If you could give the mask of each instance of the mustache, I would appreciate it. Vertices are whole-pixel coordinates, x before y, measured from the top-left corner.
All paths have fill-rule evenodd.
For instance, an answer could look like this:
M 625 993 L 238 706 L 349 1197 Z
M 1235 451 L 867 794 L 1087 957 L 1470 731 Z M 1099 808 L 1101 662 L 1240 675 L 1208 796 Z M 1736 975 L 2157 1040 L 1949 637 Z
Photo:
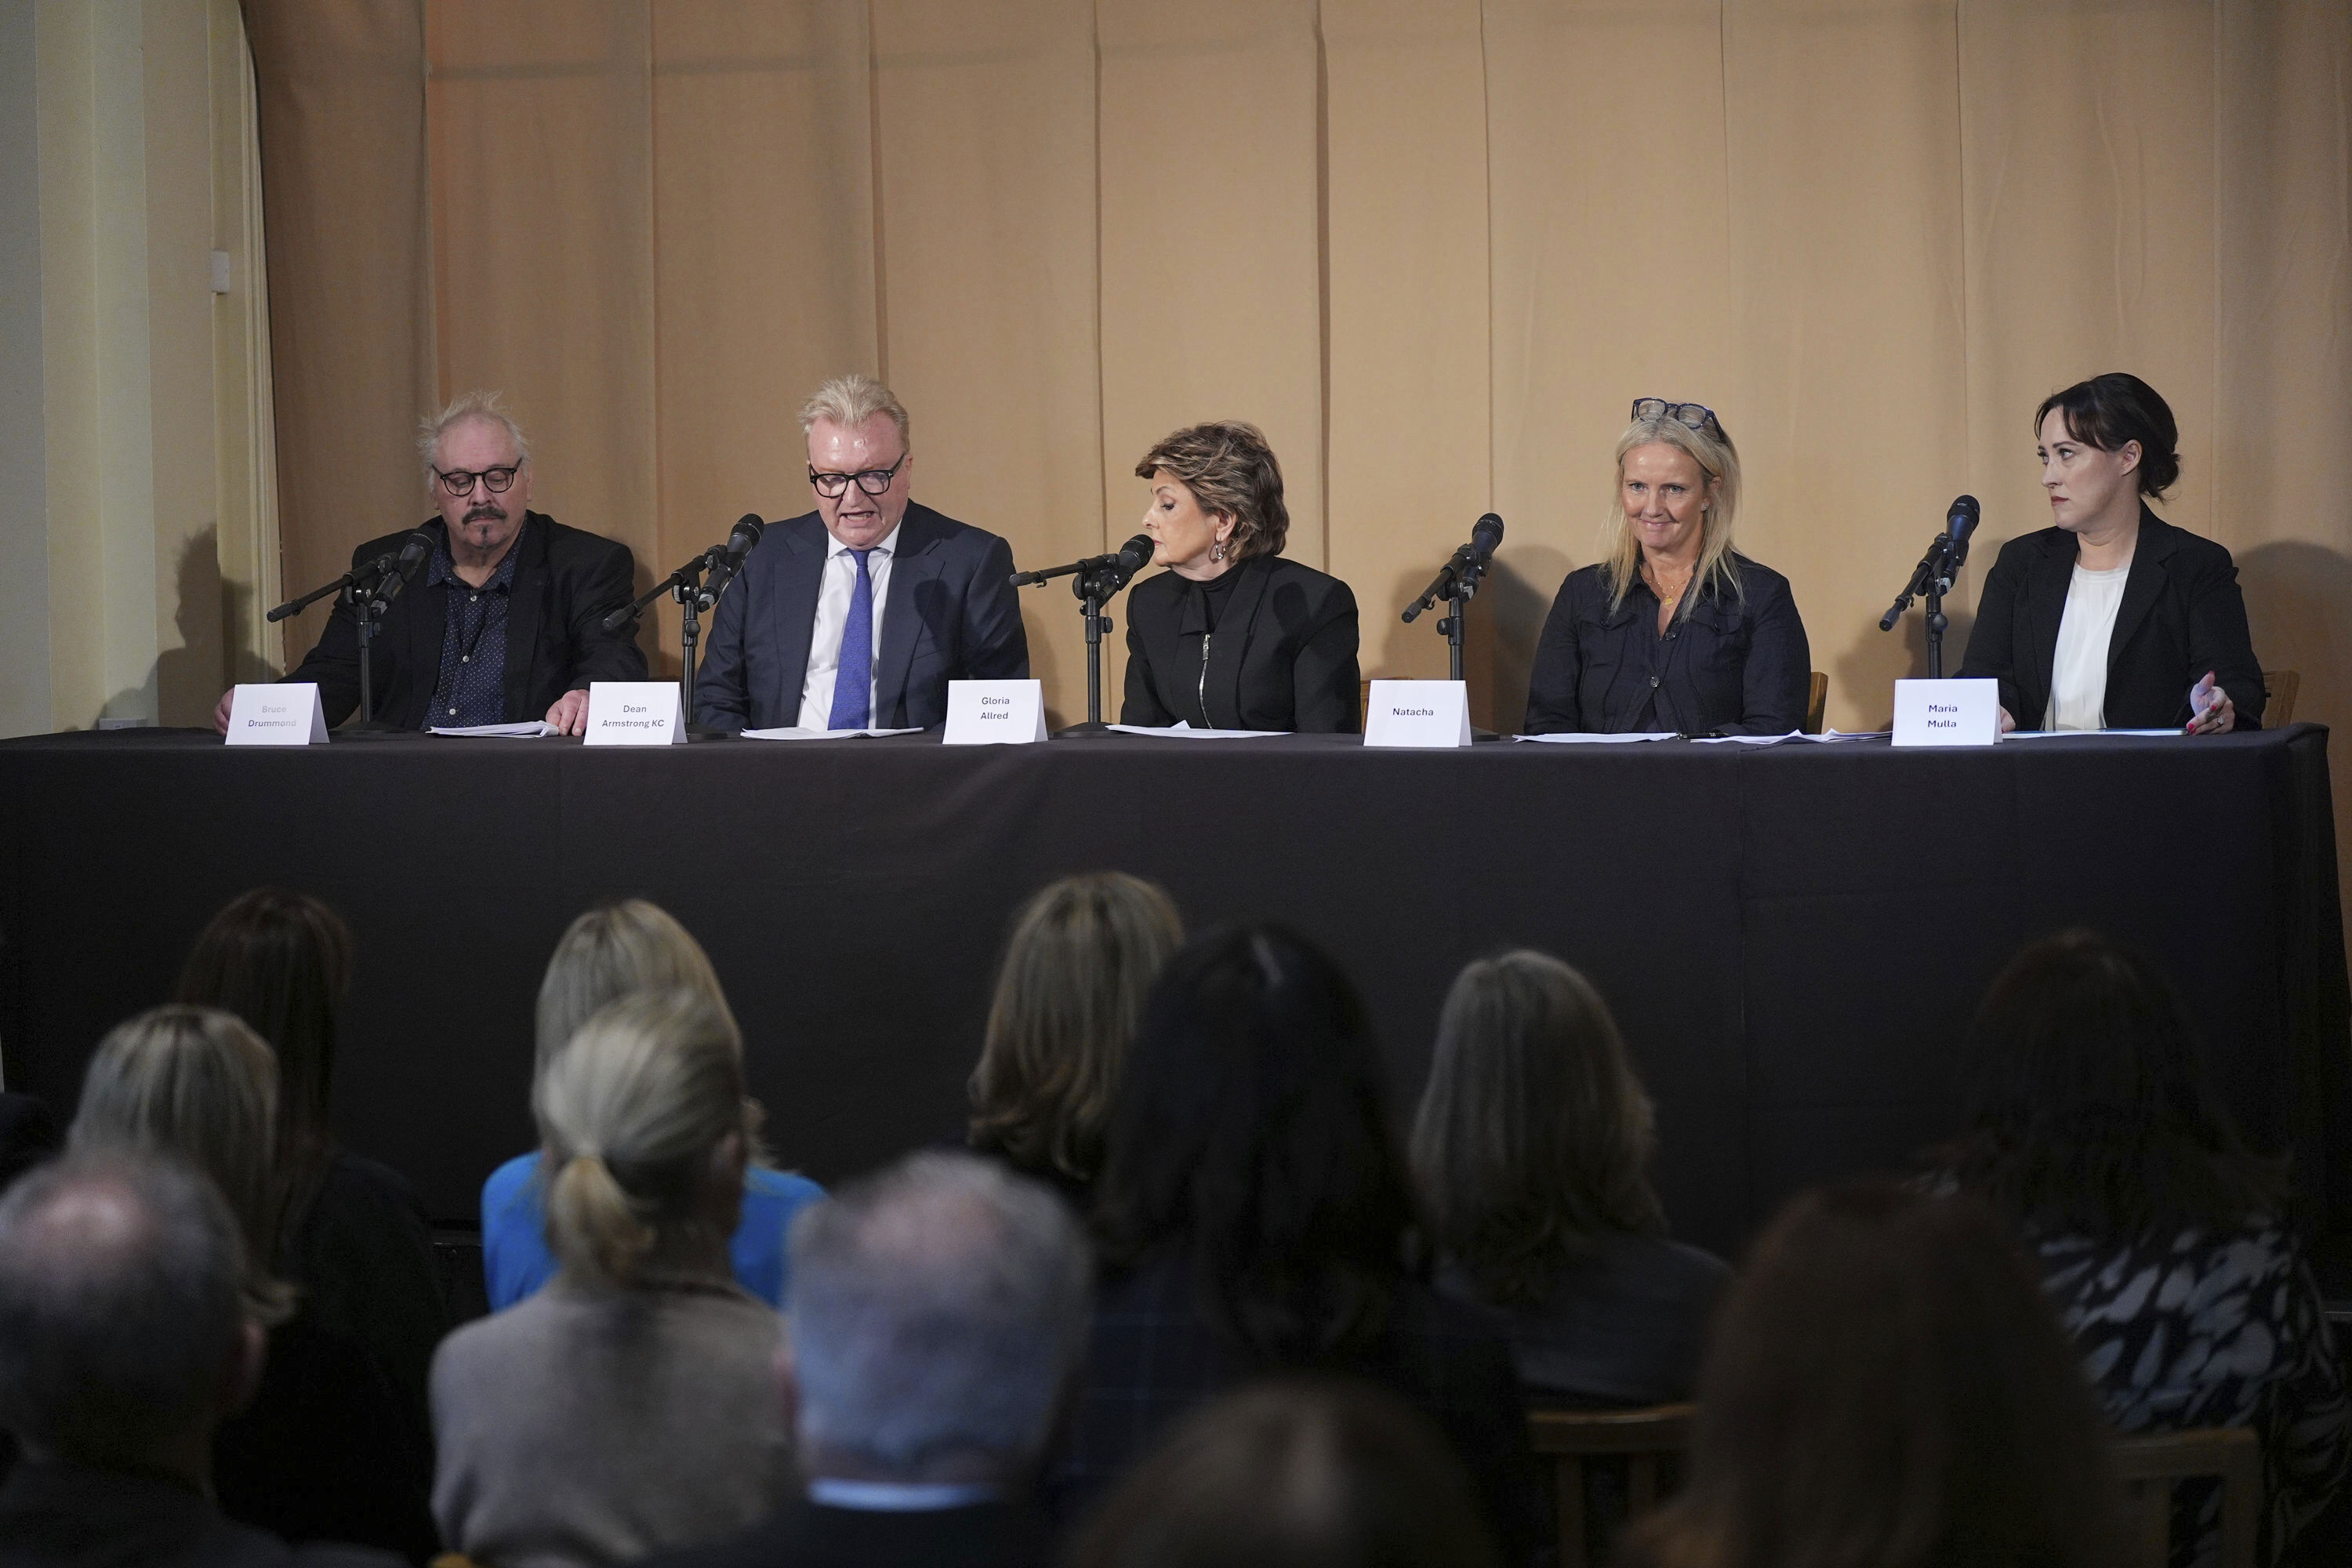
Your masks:
M 488 519 L 504 520 L 508 515 L 503 507 L 494 503 L 484 503 L 469 508 L 463 521 L 468 522 Z

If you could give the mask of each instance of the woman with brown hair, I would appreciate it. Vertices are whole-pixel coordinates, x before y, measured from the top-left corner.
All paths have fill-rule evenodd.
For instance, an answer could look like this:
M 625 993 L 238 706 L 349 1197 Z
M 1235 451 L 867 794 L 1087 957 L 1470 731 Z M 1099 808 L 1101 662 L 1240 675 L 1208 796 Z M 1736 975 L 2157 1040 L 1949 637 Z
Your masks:
M 1017 1171 L 1054 1185 L 1083 1209 L 1101 1164 L 1105 1128 L 1147 994 L 1163 964 L 1183 942 L 1180 917 L 1165 892 L 1148 881 L 1122 872 L 1097 872 L 1060 879 L 1034 895 L 1016 918 L 989 1013 L 982 1055 L 969 1082 L 972 1109 L 967 1139 L 973 1149 L 998 1156 Z

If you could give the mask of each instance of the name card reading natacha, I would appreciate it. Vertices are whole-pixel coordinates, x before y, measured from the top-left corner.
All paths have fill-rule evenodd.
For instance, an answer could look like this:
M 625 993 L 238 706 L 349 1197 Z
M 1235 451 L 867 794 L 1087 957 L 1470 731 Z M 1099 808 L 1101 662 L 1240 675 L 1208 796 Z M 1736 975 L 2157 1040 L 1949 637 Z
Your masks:
M 1895 747 L 1990 746 L 1998 741 L 1999 681 L 1992 679 L 1898 679 L 1895 683 L 1893 743 Z
M 680 689 L 675 681 L 634 682 L 592 681 L 583 743 L 589 745 L 663 746 L 688 742 L 680 719 Z
M 1025 743 L 1047 740 L 1040 679 L 971 679 L 950 681 L 943 744 Z
M 292 684 L 238 684 L 234 689 L 226 742 L 231 745 L 294 746 L 326 742 L 328 735 L 320 704 L 318 688 L 314 683 Z
M 1473 743 L 1465 682 L 1450 680 L 1376 679 L 1370 682 L 1363 742 L 1368 746 L 1465 748 Z

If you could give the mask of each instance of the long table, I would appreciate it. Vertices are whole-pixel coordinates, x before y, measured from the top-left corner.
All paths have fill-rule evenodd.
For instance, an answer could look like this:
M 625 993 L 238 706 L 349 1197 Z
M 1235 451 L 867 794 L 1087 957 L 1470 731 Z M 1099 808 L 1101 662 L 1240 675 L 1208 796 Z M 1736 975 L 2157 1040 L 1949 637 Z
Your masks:
M 1898 751 L 1882 743 L 1486 745 L 1454 752 L 1374 751 L 1339 736 L 1193 742 L 1125 737 L 1002 747 L 943 747 L 933 735 L 836 742 L 717 741 L 663 750 L 349 733 L 307 750 L 229 749 L 207 732 L 133 731 L 0 742 L 0 1052 L 7 1082 L 69 1109 L 88 1054 L 108 1026 L 165 996 L 184 951 L 211 912 L 245 888 L 281 883 L 322 896 L 351 921 L 360 955 L 334 1085 L 337 1124 L 349 1145 L 405 1171 L 438 1219 L 468 1222 L 485 1173 L 529 1144 L 532 1010 L 541 969 L 565 924 L 592 901 L 638 893 L 670 908 L 707 945 L 746 1032 L 751 1076 L 778 1160 L 830 1181 L 959 1132 L 995 963 L 1017 903 L 1052 877 L 1118 867 L 1165 885 L 1192 925 L 1272 917 L 1330 948 L 1365 992 L 1391 1063 L 1402 1129 L 1426 1064 L 1442 994 L 1465 961 L 1513 945 L 1548 950 L 1583 968 L 1609 999 L 1659 1110 L 1659 1186 L 1678 1235 L 1731 1251 L 1785 1195 L 1809 1182 L 1904 1163 L 1954 1127 L 1956 1043 L 1988 980 L 2028 940 L 2077 923 L 2139 945 L 2180 977 L 2229 1099 L 2255 1142 L 2290 1149 L 2334 1273 L 2352 1258 L 2352 1092 L 2347 1089 L 2348 1005 L 2323 729 L 2210 739 L 2057 738 L 1971 751 Z

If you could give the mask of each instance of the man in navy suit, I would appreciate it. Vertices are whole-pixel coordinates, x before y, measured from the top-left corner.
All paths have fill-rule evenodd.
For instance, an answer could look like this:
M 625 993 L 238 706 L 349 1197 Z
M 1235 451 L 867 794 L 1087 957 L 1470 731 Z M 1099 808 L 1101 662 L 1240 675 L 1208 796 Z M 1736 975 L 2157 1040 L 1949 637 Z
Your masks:
M 802 409 L 816 510 L 771 525 L 717 606 L 695 689 L 697 721 L 717 728 L 841 730 L 929 727 L 945 722 L 948 682 L 960 679 L 1023 679 L 1030 674 L 1025 637 L 1011 579 L 1013 557 L 1005 540 L 911 502 L 908 414 L 889 390 L 873 378 L 854 374 L 827 382 Z

